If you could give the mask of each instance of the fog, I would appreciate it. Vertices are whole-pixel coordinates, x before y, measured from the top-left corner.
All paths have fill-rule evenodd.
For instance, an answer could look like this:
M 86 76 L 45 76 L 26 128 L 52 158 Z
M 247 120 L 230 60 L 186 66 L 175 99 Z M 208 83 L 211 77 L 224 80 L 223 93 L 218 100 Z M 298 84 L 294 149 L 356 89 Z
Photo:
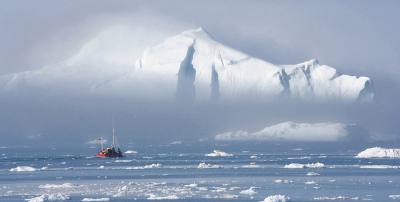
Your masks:
M 168 102 L 158 98 L 141 100 L 134 96 L 109 96 L 80 94 L 80 83 L 64 84 L 72 87 L 63 90 L 51 84 L 45 89 L 28 88 L 23 90 L 0 94 L 0 132 L 2 144 L 11 145 L 73 145 L 86 146 L 87 142 L 100 136 L 109 137 L 111 133 L 111 120 L 113 116 L 120 142 L 167 143 L 178 140 L 183 142 L 214 141 L 215 134 L 238 130 L 255 131 L 280 122 L 293 121 L 302 123 L 335 122 L 360 126 L 365 142 L 390 141 L 382 144 L 395 144 L 399 140 L 398 115 L 399 107 L 397 103 L 400 97 L 399 73 L 400 59 L 399 39 L 400 29 L 397 25 L 400 3 L 396 1 L 377 2 L 373 1 L 332 1 L 328 2 L 314 1 L 304 1 L 299 4 L 287 1 L 197 1 L 87 1 L 83 2 L 55 1 L 7 1 L 0 9 L 0 74 L 4 75 L 54 66 L 65 60 L 77 61 L 85 68 L 95 68 L 103 71 L 113 66 L 130 67 L 142 53 L 145 48 L 160 43 L 166 38 L 187 29 L 203 27 L 218 41 L 248 54 L 276 64 L 295 64 L 314 58 L 337 69 L 343 73 L 370 77 L 374 82 L 375 100 L 371 103 L 319 103 L 282 99 L 268 103 L 250 99 L 229 103 L 220 102 L 192 103 L 178 101 Z M 156 94 L 139 88 L 127 86 L 119 94 Z M 88 43 L 105 38 L 109 39 L 92 53 L 89 45 L 88 53 L 82 50 Z M 119 27 L 120 32 L 103 32 L 111 27 Z

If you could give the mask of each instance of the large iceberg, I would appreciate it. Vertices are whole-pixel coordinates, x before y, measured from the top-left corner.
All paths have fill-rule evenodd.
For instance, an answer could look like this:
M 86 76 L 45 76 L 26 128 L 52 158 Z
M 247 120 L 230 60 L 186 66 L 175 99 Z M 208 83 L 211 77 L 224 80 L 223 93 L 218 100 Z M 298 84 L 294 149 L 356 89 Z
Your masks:
M 85 44 L 77 54 L 61 62 L 35 70 L 0 76 L 0 89 L 7 91 L 40 89 L 50 93 L 60 93 L 65 94 L 69 92 L 85 95 L 105 95 L 116 94 L 128 97 L 150 98 L 152 99 L 161 98 L 169 100 L 182 99 L 200 102 L 214 100 L 234 101 L 246 98 L 263 102 L 276 99 L 281 97 L 317 101 L 332 101 L 351 102 L 359 100 L 372 100 L 374 95 L 370 78 L 353 76 L 341 74 L 334 68 L 321 64 L 315 59 L 295 65 L 277 65 L 251 56 L 224 45 L 218 42 L 202 28 L 188 30 L 167 39 L 160 44 L 146 49 L 136 61 L 129 53 L 135 51 L 120 51 L 108 40 L 114 39 L 112 32 L 103 32 L 97 37 Z
M 372 147 L 374 148 L 369 148 L 361 152 L 356 155 L 356 158 L 400 158 L 400 149 L 387 148 L 377 147 Z

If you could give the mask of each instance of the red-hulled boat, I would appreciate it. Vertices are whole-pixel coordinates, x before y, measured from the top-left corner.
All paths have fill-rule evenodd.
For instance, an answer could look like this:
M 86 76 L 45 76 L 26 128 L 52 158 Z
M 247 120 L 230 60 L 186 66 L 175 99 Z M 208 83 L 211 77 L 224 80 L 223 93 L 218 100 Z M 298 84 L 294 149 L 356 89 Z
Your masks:
M 101 150 L 95 155 L 98 157 L 108 157 L 110 158 L 123 157 L 122 152 L 120 148 L 116 146 L 116 139 L 115 130 L 113 126 L 113 141 L 111 146 L 106 148 L 103 147 L 103 142 L 105 141 L 101 138 L 98 139 L 101 147 Z

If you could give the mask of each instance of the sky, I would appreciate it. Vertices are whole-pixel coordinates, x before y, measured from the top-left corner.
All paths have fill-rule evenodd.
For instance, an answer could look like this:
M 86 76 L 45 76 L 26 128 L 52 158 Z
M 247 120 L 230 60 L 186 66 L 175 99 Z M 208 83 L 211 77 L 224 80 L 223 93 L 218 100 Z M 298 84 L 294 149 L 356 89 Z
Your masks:
M 376 97 L 375 104 L 350 111 L 360 115 L 333 113 L 335 106 L 330 111 L 329 116 L 341 119 L 357 120 L 374 127 L 374 133 L 397 137 L 400 131 L 396 127 L 399 117 L 396 101 L 400 98 L 399 78 L 400 74 L 400 28 L 397 24 L 400 18 L 400 1 L 346 1 L 342 0 L 324 1 L 223 1 L 187 1 L 183 0 L 161 1 L 146 0 L 140 1 L 117 0 L 113 1 L 70 1 L 66 0 L 56 1 L 47 0 L 31 1 L 10 0 L 2 2 L 0 10 L 0 74 L 7 74 L 36 69 L 58 62 L 73 55 L 84 44 L 105 27 L 115 23 L 124 24 L 141 29 L 141 33 L 151 30 L 150 36 L 139 36 L 141 43 L 132 43 L 141 47 L 150 44 L 156 44 L 165 38 L 187 29 L 203 27 L 218 41 L 253 56 L 278 64 L 293 64 L 316 58 L 322 63 L 335 67 L 342 73 L 367 76 L 373 79 Z M 206 122 L 198 125 L 198 120 L 203 119 L 206 115 L 194 110 L 176 116 L 176 110 L 163 109 L 153 113 L 135 111 L 134 115 L 125 114 L 120 116 L 139 117 L 148 126 L 136 131 L 151 134 L 160 133 L 164 130 L 183 134 L 194 128 L 201 128 L 206 131 L 198 136 L 213 132 L 223 132 L 224 128 L 216 124 Z M 35 115 L 26 116 L 21 106 L 11 107 L 2 105 L 9 113 L 14 115 L 9 127 L 2 126 L 2 133 L 12 131 L 34 137 L 39 136 L 43 131 L 35 127 L 39 125 L 47 125 L 45 120 L 59 118 L 61 127 L 68 127 L 61 122 L 77 115 L 65 113 L 61 116 L 54 110 L 38 119 Z M 267 120 L 262 114 L 250 115 L 258 107 L 252 106 L 247 109 L 246 116 L 226 122 L 226 128 L 234 130 L 246 127 L 256 129 L 264 128 L 261 123 Z M 189 124 L 180 132 L 173 131 L 179 124 L 180 119 L 184 119 Z M 80 117 L 86 120 L 96 116 L 93 110 L 89 110 Z M 157 123 L 162 122 L 162 128 L 149 130 L 155 122 L 154 116 L 157 116 Z M 165 120 L 161 115 L 174 114 L 175 121 Z M 79 121 L 74 120 L 71 125 L 77 128 L 69 133 L 75 133 L 82 128 L 77 127 Z M 100 121 L 93 121 L 93 125 L 109 122 L 107 117 Z M 236 126 L 246 118 L 253 120 L 242 126 Z M 10 129 L 11 125 L 25 128 L 20 130 Z M 30 109 L 35 114 L 40 114 L 40 109 Z M 28 107 L 34 105 L 27 101 L 22 103 Z M 52 132 L 58 124 L 52 123 Z M 92 133 L 105 130 L 100 127 Z M 228 110 L 226 114 L 238 115 Z M 310 114 L 306 119 L 316 119 Z M 215 130 L 206 130 L 211 125 Z M 308 106 L 303 109 L 307 115 Z M 4 114 L 1 120 L 8 120 Z M 295 116 L 287 111 L 287 116 Z M 182 138 L 181 134 L 173 138 Z M 153 110 L 154 106 L 145 109 Z

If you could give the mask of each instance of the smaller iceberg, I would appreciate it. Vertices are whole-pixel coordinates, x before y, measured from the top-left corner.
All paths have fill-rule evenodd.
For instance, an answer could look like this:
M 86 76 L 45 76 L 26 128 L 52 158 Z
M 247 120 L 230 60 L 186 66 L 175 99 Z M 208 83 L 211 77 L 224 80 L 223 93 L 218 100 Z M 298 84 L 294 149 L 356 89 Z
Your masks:
M 234 155 L 232 154 L 230 154 L 225 152 L 221 150 L 215 150 L 211 153 L 205 155 L 207 156 L 210 157 L 230 157 Z
M 12 172 L 33 172 L 37 170 L 38 169 L 28 166 L 18 166 L 14 168 L 11 168 L 10 171 Z
M 356 158 L 400 158 L 400 149 L 388 148 L 376 147 L 372 147 L 374 148 L 369 148 L 361 152 L 356 155 Z
M 267 197 L 261 202 L 286 202 L 290 201 L 290 197 L 283 195 L 272 195 Z

